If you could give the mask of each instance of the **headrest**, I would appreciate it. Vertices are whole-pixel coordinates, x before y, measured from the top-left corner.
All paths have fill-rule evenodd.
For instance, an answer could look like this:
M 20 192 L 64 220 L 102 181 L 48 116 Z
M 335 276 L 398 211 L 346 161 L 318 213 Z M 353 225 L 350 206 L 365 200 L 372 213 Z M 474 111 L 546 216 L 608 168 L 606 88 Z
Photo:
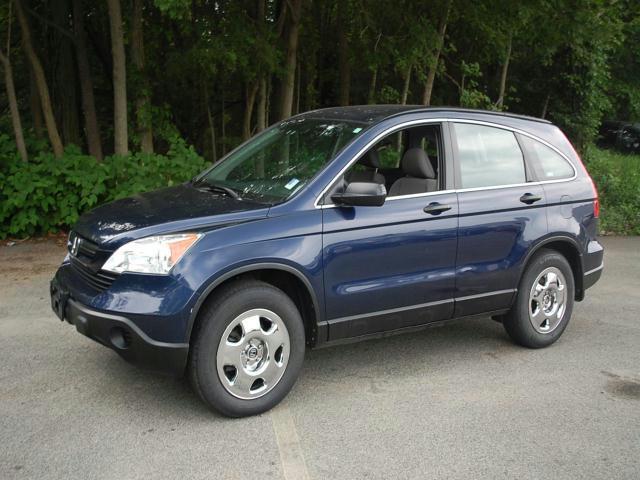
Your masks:
M 417 147 L 415 148 L 411 148 L 406 151 L 403 157 L 401 166 L 404 173 L 409 176 L 412 177 L 427 179 L 435 179 L 435 173 L 427 154 L 422 148 Z
M 376 169 L 380 168 L 380 166 L 378 150 L 374 148 L 374 149 L 369 150 L 365 156 L 359 160 L 358 164 L 371 168 Z

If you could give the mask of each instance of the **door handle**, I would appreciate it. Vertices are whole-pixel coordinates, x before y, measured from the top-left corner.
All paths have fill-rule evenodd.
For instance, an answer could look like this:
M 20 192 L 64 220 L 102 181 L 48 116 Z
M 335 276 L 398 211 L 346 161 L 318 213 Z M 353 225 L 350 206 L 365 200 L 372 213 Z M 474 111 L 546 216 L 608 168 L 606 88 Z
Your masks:
M 426 206 L 423 210 L 426 213 L 433 215 L 438 215 L 444 212 L 449 210 L 453 207 L 449 206 L 451 205 L 441 204 L 437 202 L 433 202 Z
M 520 201 L 523 203 L 530 205 L 538 201 L 542 200 L 542 197 L 534 194 L 528 193 L 526 193 L 520 197 Z

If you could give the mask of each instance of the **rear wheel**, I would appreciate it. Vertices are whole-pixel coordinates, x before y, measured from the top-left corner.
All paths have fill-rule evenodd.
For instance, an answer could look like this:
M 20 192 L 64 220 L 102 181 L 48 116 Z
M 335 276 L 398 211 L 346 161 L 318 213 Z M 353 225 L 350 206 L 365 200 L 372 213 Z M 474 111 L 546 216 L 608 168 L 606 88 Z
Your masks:
M 510 312 L 503 317 L 503 324 L 508 334 L 514 342 L 529 348 L 541 348 L 552 344 L 561 336 L 570 319 L 572 311 L 575 291 L 573 274 L 570 266 L 565 257 L 553 250 L 542 250 L 534 256 L 527 267 L 522 278 L 519 288 L 516 301 Z
M 304 329 L 302 319 L 294 303 L 285 293 L 269 284 L 253 280 L 226 286 L 204 310 L 193 342 L 189 368 L 190 379 L 193 387 L 206 404 L 225 415 L 236 417 L 258 414 L 272 408 L 284 398 L 295 382 L 301 367 L 305 350 Z

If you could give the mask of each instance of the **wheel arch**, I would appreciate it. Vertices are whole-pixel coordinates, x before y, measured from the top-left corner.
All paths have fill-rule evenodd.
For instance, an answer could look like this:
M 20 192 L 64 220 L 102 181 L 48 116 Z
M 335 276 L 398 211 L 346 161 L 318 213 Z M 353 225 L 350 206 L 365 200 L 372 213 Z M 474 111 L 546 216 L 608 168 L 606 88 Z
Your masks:
M 525 258 L 519 275 L 518 284 L 519 285 L 525 270 L 534 255 L 542 249 L 548 249 L 553 250 L 563 255 L 569 263 L 574 277 L 575 291 L 574 297 L 576 301 L 580 301 L 584 298 L 583 275 L 583 266 L 581 250 L 577 241 L 573 237 L 561 235 L 549 237 L 536 244 L 527 254 Z
M 284 291 L 294 302 L 298 308 L 303 319 L 307 344 L 313 345 L 323 340 L 319 338 L 319 332 L 325 330 L 321 328 L 321 314 L 317 296 L 309 279 L 298 269 L 290 265 L 276 262 L 262 262 L 234 268 L 211 281 L 200 295 L 191 312 L 187 332 L 186 341 L 190 343 L 193 332 L 197 327 L 199 315 L 206 302 L 213 298 L 216 292 L 221 288 L 230 283 L 250 278 L 264 281 Z

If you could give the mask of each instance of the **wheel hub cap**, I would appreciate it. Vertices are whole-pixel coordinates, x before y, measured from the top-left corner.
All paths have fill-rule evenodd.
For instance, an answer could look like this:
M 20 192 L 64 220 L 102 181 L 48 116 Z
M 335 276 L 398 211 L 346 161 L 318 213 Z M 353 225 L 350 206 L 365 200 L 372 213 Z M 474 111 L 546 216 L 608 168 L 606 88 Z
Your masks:
M 529 318 L 532 325 L 537 332 L 545 334 L 551 332 L 556 329 L 561 322 L 564 316 L 566 304 L 566 281 L 562 272 L 557 267 L 550 267 L 545 269 L 539 274 L 530 291 L 529 306 Z
M 235 397 L 243 399 L 253 399 L 264 395 L 274 388 L 281 379 L 287 366 L 289 353 L 289 335 L 285 325 L 281 318 L 272 311 L 264 309 L 253 309 L 242 314 L 232 320 L 225 330 L 219 343 L 216 360 L 219 379 L 226 390 Z

